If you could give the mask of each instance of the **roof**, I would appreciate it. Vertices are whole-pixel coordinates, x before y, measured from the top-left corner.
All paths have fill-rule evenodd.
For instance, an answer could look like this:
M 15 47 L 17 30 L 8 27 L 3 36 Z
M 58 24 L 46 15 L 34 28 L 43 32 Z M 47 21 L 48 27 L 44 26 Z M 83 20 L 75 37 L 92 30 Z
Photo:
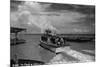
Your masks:
M 13 33 L 17 33 L 22 31 L 26 31 L 26 28 L 20 28 L 14 27 L 10 27 L 10 32 Z

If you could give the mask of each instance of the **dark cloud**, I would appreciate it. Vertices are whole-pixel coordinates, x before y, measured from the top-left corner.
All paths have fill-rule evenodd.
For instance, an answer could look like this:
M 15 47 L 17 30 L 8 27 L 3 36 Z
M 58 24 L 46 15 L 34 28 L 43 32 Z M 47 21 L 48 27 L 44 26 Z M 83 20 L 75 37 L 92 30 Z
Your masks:
M 18 9 L 18 5 L 21 5 L 24 1 L 12 0 L 10 0 L 10 7 L 11 11 L 17 11 Z
M 95 6 L 93 5 L 82 5 L 70 4 L 64 4 L 52 3 L 50 8 L 48 8 L 48 10 L 55 11 L 64 10 L 75 11 L 80 12 L 86 14 L 94 14 L 95 12 Z
M 38 27 L 34 25 L 29 26 L 28 24 L 27 26 L 28 22 L 27 17 L 28 16 L 24 15 L 20 17 L 17 16 L 19 15 L 16 15 L 20 12 L 16 11 L 20 8 L 17 6 L 21 5 L 27 7 L 27 8 L 25 8 L 25 10 L 33 14 L 30 15 L 34 16 L 34 18 L 36 19 L 32 19 L 35 21 L 36 20 L 41 21 L 43 17 L 45 18 L 46 18 L 45 20 L 50 22 L 54 27 L 60 30 L 60 32 L 65 33 L 95 33 L 95 6 L 93 5 L 80 5 L 70 4 L 66 4 L 50 3 L 39 2 L 33 5 L 35 6 L 33 7 L 28 8 L 30 6 L 25 5 L 24 2 L 26 1 L 11 1 L 11 12 L 12 10 L 11 14 L 12 18 L 11 17 L 12 22 L 11 20 L 12 27 L 14 25 L 20 27 L 25 27 L 29 30 L 27 31 L 31 33 L 37 33 L 35 32 L 41 33 L 38 31 L 40 31 Z M 35 16 L 40 16 L 38 15 L 42 16 L 41 18 L 37 18 Z M 36 11 L 33 11 L 35 10 L 31 8 L 35 8 Z M 21 19 L 18 19 L 19 17 Z M 26 13 L 28 12 L 23 12 Z M 40 21 L 39 23 L 41 23 Z

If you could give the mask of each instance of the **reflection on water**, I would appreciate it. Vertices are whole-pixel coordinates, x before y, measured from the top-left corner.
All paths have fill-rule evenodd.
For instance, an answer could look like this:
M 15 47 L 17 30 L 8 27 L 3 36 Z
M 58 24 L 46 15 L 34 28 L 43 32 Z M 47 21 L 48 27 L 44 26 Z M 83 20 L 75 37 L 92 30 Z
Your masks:
M 52 59 L 54 59 L 52 58 L 56 55 L 55 54 L 51 52 L 46 50 L 38 45 L 39 43 L 40 35 L 19 35 L 19 38 L 27 40 L 26 41 L 26 43 L 24 44 L 13 46 L 11 46 L 11 59 L 14 59 L 14 55 L 17 55 L 17 58 L 20 59 L 26 59 L 35 60 L 42 61 L 47 63 L 48 62 Z M 76 42 L 78 43 L 72 42 L 68 42 L 72 45 L 71 46 L 70 48 L 81 53 L 82 53 L 86 54 L 91 55 L 91 53 L 87 51 L 83 51 L 86 50 L 90 50 L 94 51 L 95 49 L 95 45 L 94 44 L 96 43 L 92 42 L 87 42 L 83 43 L 85 42 L 80 43 Z M 92 52 L 92 56 L 95 56 L 94 52 L 93 54 Z

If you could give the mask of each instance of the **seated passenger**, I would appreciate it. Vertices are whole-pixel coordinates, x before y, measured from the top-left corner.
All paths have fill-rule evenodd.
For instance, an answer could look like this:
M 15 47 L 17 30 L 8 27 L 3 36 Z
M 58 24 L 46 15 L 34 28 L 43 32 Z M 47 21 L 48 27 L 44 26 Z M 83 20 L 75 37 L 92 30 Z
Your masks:
M 45 36 L 41 36 L 41 40 L 45 42 L 47 42 L 48 38 Z
M 56 38 L 56 36 L 51 36 L 50 41 L 52 42 L 50 43 L 56 44 L 56 40 L 55 42 Z
M 48 41 L 51 36 L 51 30 L 47 29 L 46 31 L 45 29 L 44 35 L 41 36 L 41 40 L 45 42 L 49 42 Z
M 59 37 L 56 39 L 56 44 L 59 46 L 63 46 L 64 42 L 64 39 Z

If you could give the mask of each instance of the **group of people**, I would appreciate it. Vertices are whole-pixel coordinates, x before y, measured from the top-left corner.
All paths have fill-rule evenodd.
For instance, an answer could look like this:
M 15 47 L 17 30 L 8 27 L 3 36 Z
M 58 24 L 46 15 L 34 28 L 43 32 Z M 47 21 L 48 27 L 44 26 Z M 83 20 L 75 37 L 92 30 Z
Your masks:
M 45 32 L 43 36 L 41 36 L 41 40 L 44 42 L 54 45 L 59 46 L 63 46 L 61 45 L 65 44 L 65 42 L 63 38 L 59 36 L 55 33 L 48 29 L 49 30 L 45 30 Z

